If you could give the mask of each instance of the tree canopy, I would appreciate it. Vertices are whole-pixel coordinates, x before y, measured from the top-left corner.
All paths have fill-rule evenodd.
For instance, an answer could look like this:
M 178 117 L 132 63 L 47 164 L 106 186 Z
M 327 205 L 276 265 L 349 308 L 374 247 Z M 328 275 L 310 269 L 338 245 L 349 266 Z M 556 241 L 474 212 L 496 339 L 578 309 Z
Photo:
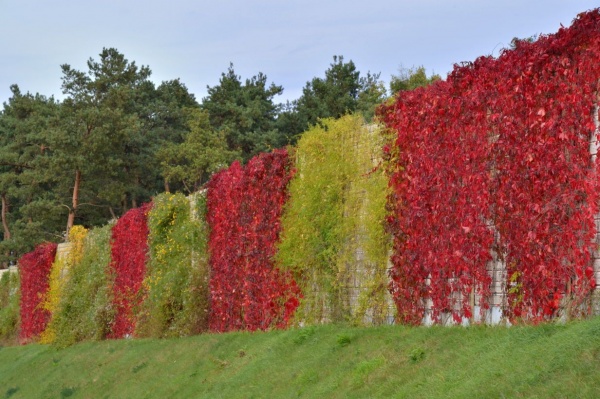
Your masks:
M 274 103 L 274 97 L 283 93 L 283 88 L 272 83 L 267 86 L 267 76 L 260 72 L 256 75 L 242 82 L 241 77 L 235 74 L 233 63 L 229 65 L 228 72 L 222 74 L 218 85 L 208 88 L 208 95 L 203 99 L 201 107 L 208 112 L 210 123 L 213 128 L 221 132 L 225 137 L 229 151 L 239 152 L 245 162 L 259 152 L 269 151 L 282 145 L 276 125 L 276 119 L 279 109 L 278 105 Z
M 149 79 L 151 72 L 148 66 L 139 67 L 115 49 L 104 48 L 97 59 L 89 58 L 86 71 L 79 71 L 66 64 L 62 66 L 62 89 L 65 97 L 62 103 L 41 95 L 23 94 L 16 85 L 11 88 L 13 93 L 0 115 L 0 196 L 2 203 L 3 240 L 0 244 L 0 255 L 6 264 L 41 241 L 60 241 L 75 223 L 90 226 L 101 225 L 165 190 L 164 172 L 158 154 L 165 145 L 178 145 L 185 141 L 191 130 L 190 115 L 199 112 L 199 106 L 194 97 L 179 80 L 166 81 L 157 87 Z M 181 181 L 176 181 L 175 186 L 182 187 Z
M 353 61 L 344 62 L 344 56 L 333 56 L 333 61 L 325 72 L 325 78 L 316 77 L 306 83 L 300 98 L 293 102 L 288 104 L 286 108 L 279 116 L 279 126 L 281 130 L 286 131 L 294 142 L 298 135 L 317 123 L 320 119 L 331 118 L 339 118 L 347 114 L 359 112 L 369 120 L 373 117 L 376 106 L 384 101 L 386 97 L 386 90 L 379 78 L 380 74 L 372 74 L 368 72 L 363 77 L 357 69 Z
M 189 110 L 188 126 L 189 130 L 181 143 L 169 142 L 159 149 L 157 156 L 161 163 L 164 178 L 168 182 L 178 182 L 182 184 L 187 194 L 195 192 L 207 181 L 211 174 L 227 166 L 239 156 L 239 152 L 229 150 L 222 131 L 216 130 L 210 125 L 209 116 L 206 111 L 195 108 Z
M 322 77 L 315 77 L 307 82 L 299 99 L 282 104 L 277 101 L 284 88 L 270 81 L 262 71 L 246 79 L 236 74 L 233 63 L 223 72 L 217 85 L 210 87 L 200 104 L 179 78 L 164 81 L 157 85 L 151 80 L 152 72 L 148 66 L 138 65 L 114 48 L 103 48 L 97 58 L 89 58 L 85 70 L 78 70 L 67 64 L 61 65 L 63 100 L 38 94 L 24 93 L 15 85 L 11 86 L 12 96 L 0 111 L 0 186 L 1 216 L 0 267 L 4 267 L 41 241 L 63 241 L 74 224 L 90 227 L 101 225 L 150 200 L 162 191 L 190 193 L 200 190 L 213 174 L 237 159 L 246 162 L 257 154 L 295 143 L 303 132 L 327 118 L 339 118 L 347 114 L 359 114 L 368 122 L 373 119 L 376 107 L 387 99 L 387 90 L 378 73 L 360 73 L 353 61 L 346 61 L 343 56 L 335 56 Z M 437 75 L 427 78 L 420 67 L 406 75 L 392 76 L 393 90 L 399 87 L 406 89 L 435 80 Z
M 407 68 L 400 67 L 398 75 L 392 75 L 390 83 L 390 89 L 393 95 L 400 91 L 413 90 L 419 87 L 426 86 L 442 78 L 438 74 L 433 74 L 427 78 L 427 76 L 425 67 L 421 66 L 417 67 Z

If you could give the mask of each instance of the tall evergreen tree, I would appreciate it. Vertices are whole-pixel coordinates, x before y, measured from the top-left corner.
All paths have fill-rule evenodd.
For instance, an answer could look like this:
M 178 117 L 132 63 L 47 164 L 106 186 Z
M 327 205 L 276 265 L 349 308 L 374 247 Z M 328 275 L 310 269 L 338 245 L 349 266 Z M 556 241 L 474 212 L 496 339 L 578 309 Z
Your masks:
M 241 78 L 236 75 L 232 63 L 226 73 L 222 73 L 219 84 L 213 87 L 208 87 L 208 96 L 203 99 L 201 107 L 208 112 L 211 126 L 224 134 L 230 151 L 239 151 L 245 162 L 257 153 L 279 147 L 282 143 L 281 137 L 276 127 L 276 117 L 280 108 L 273 102 L 274 96 L 282 94 L 283 88 L 272 83 L 267 86 L 267 77 L 263 73 L 259 73 L 242 83 Z
M 50 150 L 44 138 L 45 133 L 56 123 L 60 105 L 52 98 L 47 98 L 41 95 L 22 94 L 17 85 L 11 86 L 12 95 L 0 115 L 0 187 L 2 230 L 2 242 L 0 242 L 0 261 L 5 265 L 10 261 L 14 261 L 19 255 L 32 249 L 35 244 L 43 240 L 56 241 L 61 236 L 56 233 L 61 212 L 52 203 L 52 190 L 56 180 L 48 170 L 49 154 Z
M 0 193 L 2 223 L 0 249 L 0 264 L 29 250 L 37 243 L 44 240 L 57 241 L 65 237 L 65 219 L 67 232 L 75 223 L 91 226 L 103 224 L 165 189 L 160 156 L 161 148 L 177 146 L 187 141 L 190 148 L 200 149 L 203 142 L 194 139 L 201 123 L 193 123 L 200 110 L 195 98 L 179 80 L 166 81 L 157 87 L 149 80 L 150 69 L 128 61 L 123 55 L 113 48 L 103 49 L 98 60 L 89 59 L 85 73 L 62 64 L 62 88 L 66 98 L 62 103 L 38 95 L 22 94 L 17 86 L 12 86 L 13 95 L 0 114 Z M 183 190 L 183 183 L 178 179 L 175 189 Z M 194 158 L 187 149 L 186 160 Z M 219 147 L 211 138 L 209 145 Z
M 52 150 L 54 171 L 58 174 L 66 173 L 72 176 L 71 184 L 60 186 L 63 203 L 69 210 L 67 230 L 73 225 L 84 204 L 109 210 L 114 216 L 114 209 L 125 210 L 129 204 L 136 206 L 138 202 L 149 198 L 139 196 L 140 178 L 144 175 L 143 162 L 146 130 L 142 129 L 136 101 L 144 91 L 153 88 L 148 81 L 151 71 L 146 65 L 138 68 L 135 62 L 130 62 L 115 49 L 105 49 L 100 54 L 100 61 L 88 60 L 88 73 L 75 70 L 68 65 L 62 65 L 63 93 L 67 95 L 62 107 L 60 126 L 50 131 L 49 140 Z M 66 193 L 70 194 L 70 201 L 63 201 Z M 62 178 L 60 182 L 67 182 L 67 178 Z
M 186 134 L 183 142 L 179 143 L 173 142 L 167 142 L 159 150 L 157 155 L 161 162 L 162 172 L 168 187 L 174 183 L 183 186 L 183 191 L 190 194 L 200 189 L 201 185 L 207 182 L 213 173 L 227 166 L 240 155 L 238 152 L 229 150 L 222 131 L 214 129 L 210 124 L 209 117 L 206 111 L 195 108 L 188 108 L 188 126 L 189 130 Z
M 161 191 L 181 191 L 185 189 L 179 180 L 166 178 L 162 164 L 164 159 L 163 148 L 181 145 L 185 141 L 190 129 L 190 115 L 194 114 L 195 110 L 199 110 L 199 105 L 194 97 L 180 79 L 162 82 L 154 91 L 152 101 L 149 101 L 143 119 L 145 128 L 150 131 L 149 136 L 153 138 L 153 142 L 145 147 L 151 155 L 145 161 L 152 164 L 154 169 L 160 173 L 157 175 L 153 174 L 154 184 L 162 187 Z M 156 182 L 157 177 L 161 182 Z
M 302 96 L 294 102 L 288 104 L 278 117 L 278 128 L 289 137 L 291 142 L 297 139 L 298 135 L 317 123 L 320 119 L 329 118 L 339 118 L 344 115 L 352 113 L 359 112 L 368 120 L 372 118 L 376 106 L 385 100 L 385 89 L 379 78 L 379 74 L 368 73 L 362 77 L 352 60 L 345 63 L 343 56 L 334 56 L 332 64 L 325 72 L 325 78 L 315 77 L 305 85 Z

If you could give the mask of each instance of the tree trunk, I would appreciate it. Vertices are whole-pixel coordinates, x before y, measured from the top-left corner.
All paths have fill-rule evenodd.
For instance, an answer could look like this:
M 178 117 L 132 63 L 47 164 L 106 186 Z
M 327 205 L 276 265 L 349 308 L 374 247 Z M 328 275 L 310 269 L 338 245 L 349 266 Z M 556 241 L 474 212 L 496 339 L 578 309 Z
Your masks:
M 1 217 L 4 233 L 4 241 L 11 240 L 11 235 L 7 219 L 7 214 L 9 205 L 5 193 L 1 194 L 1 204 L 2 202 L 1 211 Z M 2 262 L 2 268 L 4 269 L 8 268 L 8 261 Z M 7 260 L 10 254 L 11 253 L 7 250 L 5 254 Z
M 128 204 L 127 195 L 125 194 L 123 194 L 121 200 L 121 215 L 123 215 L 127 212 L 128 208 Z
M 134 193 L 133 195 L 132 193 L 132 198 L 131 200 L 132 204 L 132 208 L 134 208 L 134 209 L 138 207 L 138 203 Z M 141 180 L 139 174 L 136 174 L 135 177 L 135 181 L 137 185 L 138 189 L 141 185 Z
M 78 206 L 79 200 L 79 195 L 81 179 L 81 171 L 76 169 L 75 175 L 75 179 L 72 198 L 72 206 L 69 211 L 67 226 L 66 234 L 68 239 L 69 230 L 73 227 Z
M 4 231 L 4 240 L 8 240 L 11 239 L 11 234 L 8 223 L 7 219 L 8 207 L 9 207 L 6 195 L 4 192 L 1 196 L 1 204 L 2 202 L 1 211 L 1 218 Z

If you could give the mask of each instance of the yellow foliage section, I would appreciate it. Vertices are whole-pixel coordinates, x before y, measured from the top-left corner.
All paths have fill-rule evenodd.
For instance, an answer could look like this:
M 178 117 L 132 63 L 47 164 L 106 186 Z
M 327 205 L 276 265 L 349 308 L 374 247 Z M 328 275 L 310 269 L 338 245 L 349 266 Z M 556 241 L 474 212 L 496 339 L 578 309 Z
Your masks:
M 339 322 L 351 322 L 355 324 L 383 324 L 391 314 L 387 270 L 391 240 L 385 229 L 387 186 L 382 150 L 387 138 L 376 125 L 366 126 L 361 117 L 349 115 L 336 120 L 326 119 L 303 134 L 297 145 L 296 156 L 296 173 L 289 186 L 290 198 L 282 218 L 282 237 L 278 247 L 277 259 L 279 267 L 292 271 L 303 292 L 303 298 L 295 316 L 304 323 Z
M 81 261 L 83 254 L 83 246 L 88 230 L 81 226 L 73 226 L 69 232 L 68 241 L 70 244 L 70 251 L 63 256 L 57 256 L 52 266 L 49 278 L 49 288 L 45 298 L 41 305 L 44 309 L 49 311 L 53 316 L 59 307 L 64 287 L 67 281 L 69 269 L 74 265 Z M 56 333 L 51 320 L 40 337 L 40 343 L 48 344 L 55 341 Z
M 187 198 L 181 194 L 162 193 L 154 198 L 153 205 L 148 217 L 150 257 L 143 285 L 145 298 L 138 315 L 135 335 L 141 337 L 161 337 L 184 336 L 197 333 L 206 330 L 208 302 L 208 259 L 206 247 L 208 230 L 204 220 L 205 206 L 203 196 Z

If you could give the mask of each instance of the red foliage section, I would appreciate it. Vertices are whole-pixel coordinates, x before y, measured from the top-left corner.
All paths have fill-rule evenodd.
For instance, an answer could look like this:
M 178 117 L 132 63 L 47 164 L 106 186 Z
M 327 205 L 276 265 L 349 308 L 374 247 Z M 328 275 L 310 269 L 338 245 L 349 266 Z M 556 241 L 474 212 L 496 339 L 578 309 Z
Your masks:
M 281 228 L 280 221 L 283 206 L 288 196 L 287 188 L 291 175 L 290 161 L 286 150 L 277 150 L 268 154 L 261 154 L 253 159 L 243 168 L 237 161 L 229 168 L 214 175 L 208 185 L 207 204 L 207 221 L 211 230 L 209 241 L 211 276 L 210 284 L 211 306 L 209 325 L 211 330 L 220 332 L 244 329 L 252 330 L 286 326 L 298 305 L 299 290 L 292 278 L 275 267 L 272 259 Z
M 142 282 L 145 276 L 148 250 L 147 239 L 148 235 L 147 216 L 152 204 L 146 204 L 139 208 L 132 209 L 120 218 L 112 230 L 111 247 L 111 270 L 114 275 L 113 295 L 114 294 L 115 319 L 111 329 L 110 338 L 121 338 L 133 334 L 135 323 L 134 309 L 140 305 L 142 300 L 141 295 Z
M 57 245 L 53 243 L 45 243 L 37 246 L 34 251 L 28 253 L 22 256 L 18 262 L 19 268 L 21 287 L 21 293 L 20 314 L 21 318 L 20 339 L 24 343 L 35 338 L 44 331 L 51 315 L 49 311 L 43 309 L 41 305 L 49 288 L 49 276 L 56 254 Z
M 490 258 L 489 249 L 493 241 L 493 235 L 487 226 L 490 197 L 488 188 L 490 176 L 486 172 L 489 156 L 486 135 L 466 126 L 477 123 L 477 116 L 480 107 L 472 97 L 471 90 L 462 90 L 462 96 L 455 95 L 456 88 L 445 81 L 428 88 L 406 93 L 389 112 L 387 122 L 399 131 L 396 144 L 399 148 L 397 161 L 403 168 L 393 175 L 391 180 L 397 200 L 392 204 L 395 208 L 393 268 L 391 272 L 393 294 L 401 322 L 419 324 L 424 316 L 427 305 L 426 299 L 432 301 L 434 319 L 438 319 L 440 311 L 451 312 L 458 321 L 461 316 L 471 317 L 469 297 L 472 290 L 477 290 L 480 295 L 487 295 L 490 279 L 486 271 L 486 263 Z
M 534 42 L 517 42 L 515 49 L 504 51 L 499 58 L 481 57 L 473 63 L 456 67 L 447 80 L 422 89 L 400 93 L 395 103 L 380 110 L 385 123 L 397 132 L 394 151 L 396 163 L 392 165 L 390 207 L 394 210 L 390 225 L 395 237 L 391 289 L 403 322 L 421 323 L 427 300 L 433 304 L 433 320 L 439 320 L 440 312 L 450 312 L 456 320 L 471 316 L 470 294 L 479 293 L 483 298 L 483 309 L 487 306 L 490 278 L 485 268 L 493 250 L 506 261 L 508 272 L 507 286 L 508 298 L 506 313 L 512 319 L 527 318 L 535 321 L 554 316 L 563 298 L 570 310 L 581 309 L 580 304 L 594 286 L 591 258 L 595 233 L 593 217 L 597 211 L 598 193 L 597 164 L 591 162 L 590 139 L 596 139 L 594 120 L 597 115 L 600 48 L 600 11 L 581 14 L 571 28 L 563 28 L 555 35 L 543 36 Z
M 241 244 L 242 231 L 238 216 L 243 195 L 243 171 L 239 162 L 234 162 L 229 168 L 214 175 L 208 184 L 207 203 L 207 222 L 210 228 L 209 245 L 211 275 L 210 280 L 210 301 L 209 328 L 214 331 L 225 331 L 243 328 L 243 314 L 242 310 L 243 296 L 242 288 L 243 284 L 244 266 L 243 262 L 244 250 Z

